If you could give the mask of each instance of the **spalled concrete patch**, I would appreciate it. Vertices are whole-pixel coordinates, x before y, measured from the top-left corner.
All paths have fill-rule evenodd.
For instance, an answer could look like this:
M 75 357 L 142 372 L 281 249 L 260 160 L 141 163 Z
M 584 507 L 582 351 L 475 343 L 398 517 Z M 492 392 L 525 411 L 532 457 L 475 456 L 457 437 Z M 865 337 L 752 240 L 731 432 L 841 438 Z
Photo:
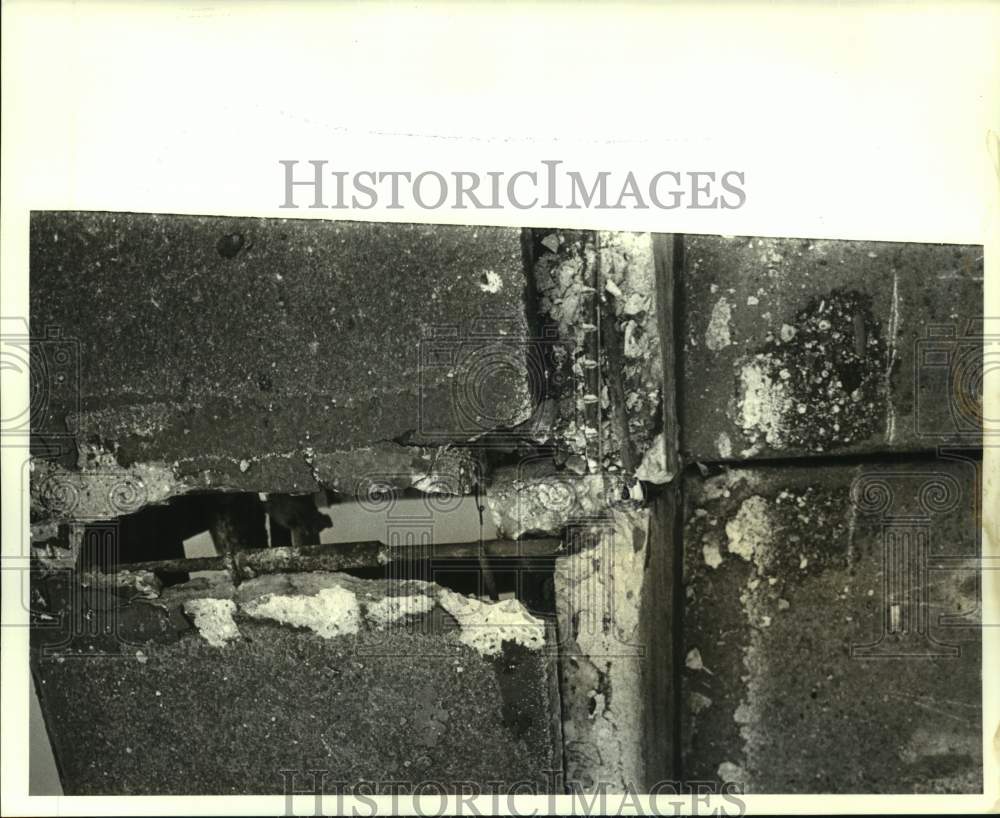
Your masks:
M 974 439 L 976 395 L 954 399 L 923 351 L 933 346 L 940 359 L 980 345 L 983 277 L 982 247 L 870 242 L 699 236 L 684 236 L 683 331 L 682 449 L 693 459 L 704 461 L 792 455 L 925 449 L 950 441 Z M 722 434 L 730 445 L 719 446 Z
M 736 515 L 725 525 L 729 552 L 738 556 L 747 562 L 754 561 L 755 557 L 763 561 L 763 552 L 769 546 L 772 535 L 767 501 L 763 498 L 755 495 L 744 501 Z
M 730 331 L 730 324 L 732 313 L 731 306 L 724 296 L 714 304 L 708 326 L 705 332 L 705 345 L 709 350 L 716 352 L 728 346 L 732 343 Z
M 755 793 L 977 791 L 982 787 L 980 643 L 974 573 L 960 568 L 930 571 L 922 582 L 913 562 L 903 560 L 915 583 L 910 600 L 927 592 L 928 649 L 941 655 L 903 655 L 909 643 L 888 632 L 893 604 L 884 591 L 894 581 L 884 565 L 884 531 L 895 531 L 895 538 L 929 536 L 929 553 L 936 558 L 975 553 L 976 534 L 973 462 L 902 462 L 839 466 L 730 469 L 707 478 L 689 478 L 684 529 L 687 669 L 684 674 L 683 755 L 686 778 L 738 782 Z M 916 606 L 897 618 L 915 630 L 922 610 Z M 865 654 L 877 642 L 885 656 Z M 959 617 L 955 625 L 944 625 L 941 616 Z
M 664 443 L 656 436 L 659 429 L 661 359 L 651 235 L 641 233 L 555 231 L 542 242 L 547 251 L 537 261 L 534 273 L 541 315 L 555 335 L 545 348 L 554 371 L 549 385 L 558 400 L 558 414 L 551 431 L 551 439 L 571 457 L 581 458 L 588 472 L 621 472 L 631 478 L 650 451 Z M 644 479 L 663 483 L 666 476 L 647 467 Z
M 858 292 L 837 290 L 816 299 L 797 315 L 794 325 L 783 324 L 778 337 L 770 333 L 762 350 L 737 363 L 740 381 L 737 394 L 739 424 L 752 446 L 765 445 L 775 449 L 788 447 L 822 452 L 868 438 L 881 427 L 887 395 L 886 368 L 891 366 L 890 355 L 880 335 L 880 326 L 871 313 L 870 298 Z
M 522 646 L 532 650 L 538 650 L 545 646 L 545 625 L 543 621 L 531 615 L 520 601 L 511 599 L 490 603 L 442 589 L 438 595 L 438 603 L 459 623 L 460 629 L 458 639 L 484 656 L 500 656 L 505 643 Z
M 579 476 L 565 469 L 559 470 L 550 459 L 540 458 L 525 461 L 515 466 L 498 469 L 491 480 L 486 497 L 488 507 L 499 535 L 511 538 L 517 538 L 527 533 L 544 534 L 557 534 L 571 522 L 590 519 L 602 515 L 609 506 L 621 501 L 627 493 L 623 480 L 613 475 L 590 474 Z
M 435 602 L 433 597 L 421 594 L 386 597 L 366 604 L 364 611 L 366 619 L 377 628 L 384 628 L 411 617 L 421 616 L 428 613 L 433 609 Z
M 605 526 L 579 532 L 582 540 L 591 539 L 591 544 L 556 561 L 557 611 L 562 651 L 563 724 L 567 780 L 589 792 L 604 787 L 611 793 L 640 788 L 646 776 L 643 755 L 645 731 L 664 729 L 664 725 L 645 724 L 643 715 L 649 693 L 644 689 L 643 650 L 640 614 L 644 604 L 641 592 L 649 547 L 649 511 L 616 512 Z
M 196 628 L 201 636 L 213 647 L 224 647 L 228 642 L 240 638 L 240 632 L 233 618 L 237 606 L 232 600 L 211 598 L 199 598 L 190 600 L 184 604 L 184 611 L 192 617 Z
M 242 613 L 253 618 L 270 620 L 282 624 L 309 629 L 320 636 L 329 639 L 356 634 L 361 626 L 361 611 L 356 596 L 348 590 L 338 587 L 324 588 L 311 596 L 268 594 L 243 605 Z

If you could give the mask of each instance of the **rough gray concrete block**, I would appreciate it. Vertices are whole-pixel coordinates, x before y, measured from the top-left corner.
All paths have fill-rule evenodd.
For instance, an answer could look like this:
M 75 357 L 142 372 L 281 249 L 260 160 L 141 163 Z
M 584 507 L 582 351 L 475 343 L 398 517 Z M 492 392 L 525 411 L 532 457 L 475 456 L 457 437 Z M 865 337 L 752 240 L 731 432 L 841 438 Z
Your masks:
M 855 465 L 734 468 L 687 480 L 684 543 L 686 604 L 683 682 L 683 761 L 685 778 L 739 782 L 750 792 L 781 793 L 835 792 L 846 793 L 982 792 L 980 584 L 977 569 L 977 464 L 976 460 L 896 460 Z
M 30 225 L 31 327 L 35 336 L 52 329 L 75 346 L 77 393 L 42 389 L 33 406 L 35 440 L 70 428 L 85 460 L 111 454 L 117 464 L 164 463 L 181 479 L 203 485 L 240 486 L 252 478 L 256 490 L 307 491 L 315 484 L 311 455 L 349 451 L 393 441 L 436 444 L 468 440 L 494 428 L 520 425 L 532 415 L 538 395 L 530 366 L 521 231 L 513 229 L 100 213 L 35 212 Z
M 519 792 L 549 790 L 562 764 L 551 626 L 531 616 L 515 599 L 485 604 L 427 582 L 364 580 L 341 574 L 311 573 L 259 577 L 234 588 L 228 581 L 200 579 L 161 590 L 137 577 L 105 587 L 79 585 L 67 577 L 51 576 L 35 584 L 36 602 L 46 611 L 33 630 L 32 667 L 66 794 L 282 794 L 288 785 L 287 772 L 298 771 L 294 789 L 312 790 L 310 770 L 324 770 L 327 795 L 368 782 L 368 794 L 412 793 L 424 782 L 435 783 L 430 795 L 477 784 L 484 793 L 520 785 Z
M 683 328 L 682 448 L 691 459 L 707 461 L 836 453 L 930 450 L 943 443 L 977 443 L 981 412 L 983 254 L 982 247 L 817 240 L 684 236 L 683 273 Z

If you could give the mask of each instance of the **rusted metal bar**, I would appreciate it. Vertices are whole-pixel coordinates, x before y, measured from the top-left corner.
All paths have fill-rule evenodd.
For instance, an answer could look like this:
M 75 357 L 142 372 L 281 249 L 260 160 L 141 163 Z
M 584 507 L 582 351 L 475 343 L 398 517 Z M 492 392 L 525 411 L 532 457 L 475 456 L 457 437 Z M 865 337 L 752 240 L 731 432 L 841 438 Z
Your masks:
M 582 256 L 587 278 L 587 289 L 584 296 L 591 298 L 588 316 L 588 323 L 592 328 L 585 336 L 582 354 L 578 359 L 583 371 L 584 395 L 600 396 L 602 392 L 601 353 L 603 345 L 602 333 L 600 283 L 600 254 L 599 235 L 596 231 L 585 235 Z M 601 420 L 601 404 L 599 400 L 584 403 L 585 430 L 592 429 L 592 433 L 586 437 L 586 449 L 588 457 L 599 464 L 603 463 L 604 451 Z M 588 262 L 587 244 L 588 238 L 591 243 L 592 255 Z
M 628 425 L 624 380 L 625 361 L 623 352 L 624 340 L 618 326 L 615 307 L 615 296 L 609 292 L 602 295 L 607 303 L 607 308 L 601 311 L 601 329 L 604 353 L 607 357 L 607 382 L 612 410 L 612 421 L 615 425 L 621 447 L 621 460 L 626 474 L 634 474 L 637 466 Z
M 250 549 L 239 551 L 232 555 L 237 572 L 242 575 L 322 570 L 333 571 L 381 567 L 396 560 L 413 558 L 413 548 L 409 546 L 391 546 L 376 540 L 360 542 Z M 558 538 L 536 538 L 520 540 L 499 539 L 469 542 L 432 544 L 428 550 L 421 552 L 433 559 L 478 559 L 481 554 L 495 558 L 541 558 L 555 556 L 562 551 L 562 540 Z M 216 556 L 120 564 L 118 569 L 130 571 L 185 571 L 226 570 L 228 566 L 224 557 Z
M 169 572 L 184 572 L 218 570 L 226 570 L 225 558 L 221 556 L 213 557 L 182 558 L 131 563 L 119 563 L 116 568 L 121 571 L 137 572 L 146 571 Z

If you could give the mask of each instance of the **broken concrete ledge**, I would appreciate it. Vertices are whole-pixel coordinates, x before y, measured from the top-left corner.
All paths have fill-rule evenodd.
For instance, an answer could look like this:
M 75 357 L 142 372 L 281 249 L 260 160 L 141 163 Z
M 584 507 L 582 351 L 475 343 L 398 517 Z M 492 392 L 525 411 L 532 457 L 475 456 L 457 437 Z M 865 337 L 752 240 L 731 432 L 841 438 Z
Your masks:
M 386 443 L 348 451 L 290 453 L 234 462 L 226 458 L 224 467 L 206 469 L 196 474 L 188 472 L 183 464 L 159 462 L 120 465 L 110 453 L 97 454 L 92 450 L 82 455 L 79 469 L 71 469 L 52 461 L 34 457 L 31 463 L 31 510 L 33 523 L 41 524 L 112 519 L 189 492 L 204 490 L 309 493 L 322 487 L 337 491 L 364 502 L 388 490 L 416 489 L 428 493 L 465 495 L 481 480 L 481 467 L 473 452 L 459 448 L 405 446 L 394 443 Z M 304 473 L 289 482 L 269 468 L 276 459 Z
M 605 515 L 609 508 L 637 508 L 645 500 L 641 481 L 621 474 L 580 474 L 567 467 L 560 468 L 550 455 L 527 457 L 514 466 L 502 466 L 487 476 L 474 451 L 454 448 L 405 447 L 394 443 L 356 451 L 312 455 L 310 466 L 315 477 L 309 486 L 333 489 L 366 505 L 380 506 L 387 492 L 415 489 L 427 493 L 462 495 L 471 493 L 478 484 L 484 491 L 486 504 L 500 537 L 513 540 L 529 536 L 559 536 L 567 526 L 580 524 Z M 31 501 L 33 532 L 40 541 L 50 536 L 54 525 L 113 519 L 186 493 L 213 488 L 220 491 L 249 490 L 251 486 L 216 485 L 186 480 L 165 464 L 136 464 L 127 468 L 110 464 L 73 471 L 49 460 L 32 460 Z

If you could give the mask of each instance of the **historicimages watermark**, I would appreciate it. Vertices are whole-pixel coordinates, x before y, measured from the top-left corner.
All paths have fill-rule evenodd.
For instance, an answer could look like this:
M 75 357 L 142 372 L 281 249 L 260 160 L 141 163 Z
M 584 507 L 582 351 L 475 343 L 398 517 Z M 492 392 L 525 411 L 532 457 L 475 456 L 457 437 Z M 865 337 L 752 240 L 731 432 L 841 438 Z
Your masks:
M 747 200 L 744 172 L 735 170 L 680 171 L 666 169 L 650 172 L 577 171 L 565 167 L 562 160 L 541 160 L 538 167 L 513 171 L 456 171 L 340 170 L 324 159 L 280 159 L 283 209 L 344 209 L 369 210 L 383 205 L 386 209 L 455 210 L 610 210 L 739 209 Z

